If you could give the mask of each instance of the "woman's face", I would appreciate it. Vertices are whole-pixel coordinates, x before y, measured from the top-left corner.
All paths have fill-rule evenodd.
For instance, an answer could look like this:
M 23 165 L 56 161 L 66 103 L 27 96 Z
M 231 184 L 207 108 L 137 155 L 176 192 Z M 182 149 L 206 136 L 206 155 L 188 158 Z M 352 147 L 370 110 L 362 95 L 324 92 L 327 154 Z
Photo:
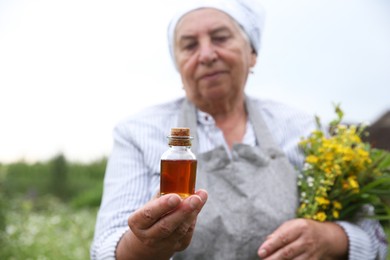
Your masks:
M 182 79 L 187 98 L 200 108 L 207 108 L 210 104 L 223 102 L 233 104 L 238 100 L 242 99 L 247 78 L 251 68 L 256 64 L 256 54 L 253 53 L 250 44 L 245 35 L 236 22 L 226 14 L 215 9 L 199 9 L 186 14 L 179 22 L 176 27 L 175 36 L 175 44 L 174 46 L 176 63 Z

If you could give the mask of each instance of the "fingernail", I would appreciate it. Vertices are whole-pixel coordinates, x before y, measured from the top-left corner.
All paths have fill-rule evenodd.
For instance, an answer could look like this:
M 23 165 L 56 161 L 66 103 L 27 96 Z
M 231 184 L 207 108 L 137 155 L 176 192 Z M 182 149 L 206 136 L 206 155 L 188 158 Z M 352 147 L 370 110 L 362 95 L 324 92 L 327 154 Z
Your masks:
M 168 198 L 168 205 L 171 207 L 175 207 L 180 203 L 180 199 L 176 196 L 172 195 Z
M 202 191 L 204 192 L 199 192 L 198 196 L 200 197 L 202 203 L 206 201 L 208 196 L 207 192 Z
M 258 256 L 262 258 L 266 257 L 267 253 L 268 252 L 264 249 L 260 249 L 258 255 L 260 255 Z
M 190 198 L 190 207 L 193 209 L 197 209 L 199 206 L 200 204 L 200 200 L 202 199 L 195 197 L 197 196 L 194 196 Z

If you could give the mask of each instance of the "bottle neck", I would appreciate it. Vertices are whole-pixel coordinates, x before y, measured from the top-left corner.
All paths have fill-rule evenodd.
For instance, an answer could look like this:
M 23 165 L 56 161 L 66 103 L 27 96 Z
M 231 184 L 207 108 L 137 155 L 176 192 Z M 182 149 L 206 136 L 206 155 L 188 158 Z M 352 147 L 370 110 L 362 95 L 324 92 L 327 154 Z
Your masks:
M 183 137 L 184 136 L 169 136 L 168 139 L 168 145 L 171 146 L 178 146 L 187 147 L 191 147 L 191 137 L 187 136 Z
M 191 146 L 183 146 L 173 145 L 169 145 L 170 148 L 174 150 L 187 150 L 191 148 Z

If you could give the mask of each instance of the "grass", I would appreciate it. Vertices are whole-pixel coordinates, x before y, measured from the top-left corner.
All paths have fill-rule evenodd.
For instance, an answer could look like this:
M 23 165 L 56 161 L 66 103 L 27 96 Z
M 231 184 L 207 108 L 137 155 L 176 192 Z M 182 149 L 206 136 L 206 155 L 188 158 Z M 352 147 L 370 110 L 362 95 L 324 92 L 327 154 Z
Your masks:
M 5 230 L 0 233 L 0 259 L 18 260 L 21 259 L 61 259 L 65 260 L 69 259 L 89 259 L 89 250 L 93 235 L 95 221 L 97 208 L 84 208 L 76 210 L 59 200 L 53 196 L 46 196 L 38 203 L 30 200 L 20 199 L 13 199 L 9 205 L 6 215 L 6 223 Z
M 63 155 L 59 155 L 46 162 L 28 163 L 22 161 L 5 165 L 0 163 L 0 260 L 51 259 L 65 260 L 70 259 L 90 259 L 90 248 L 93 236 L 96 216 L 102 193 L 102 186 L 106 162 L 105 158 L 87 164 L 68 162 Z

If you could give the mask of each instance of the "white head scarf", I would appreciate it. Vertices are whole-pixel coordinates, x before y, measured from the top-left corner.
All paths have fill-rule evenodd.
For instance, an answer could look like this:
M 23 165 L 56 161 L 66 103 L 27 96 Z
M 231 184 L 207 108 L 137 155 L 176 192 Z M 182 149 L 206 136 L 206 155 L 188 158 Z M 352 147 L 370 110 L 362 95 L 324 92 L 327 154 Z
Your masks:
M 183 1 L 184 5 L 178 11 L 171 20 L 168 27 L 168 41 L 170 53 L 173 60 L 175 63 L 174 52 L 174 43 L 175 29 L 177 24 L 184 15 L 192 11 L 203 8 L 213 8 L 221 11 L 232 17 L 243 29 L 250 41 L 252 47 L 257 54 L 259 51 L 261 38 L 263 30 L 264 24 L 265 12 L 262 6 L 259 2 L 259 0 L 187 0 Z

